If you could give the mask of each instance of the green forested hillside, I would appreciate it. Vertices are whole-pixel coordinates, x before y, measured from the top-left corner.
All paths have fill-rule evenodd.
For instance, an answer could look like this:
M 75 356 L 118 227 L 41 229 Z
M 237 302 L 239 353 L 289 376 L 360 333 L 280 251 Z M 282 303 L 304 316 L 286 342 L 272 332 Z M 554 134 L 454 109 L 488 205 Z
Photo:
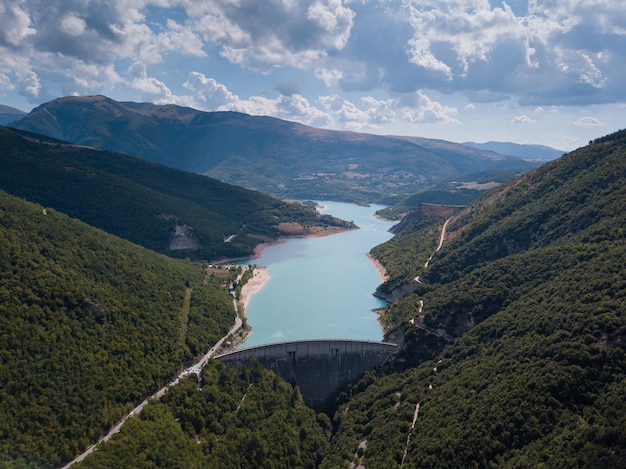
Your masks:
M 193 352 L 205 351 L 227 332 L 235 319 L 231 296 L 221 286 L 222 281 L 208 276 L 203 265 L 174 259 L 152 252 L 91 227 L 49 208 L 44 208 L 0 192 L 0 394 L 0 467 L 53 467 L 70 459 L 92 442 L 131 408 L 163 384 L 192 359 Z M 202 324 L 202 328 L 188 327 L 188 324 Z
M 0 188 L 12 194 L 58 210 L 92 225 L 156 251 L 175 256 L 202 259 L 249 256 L 258 243 L 292 232 L 283 230 L 281 224 L 294 223 L 305 233 L 309 229 L 344 228 L 353 226 L 327 215 L 320 216 L 315 210 L 284 202 L 265 195 L 201 176 L 176 170 L 123 155 L 56 141 L 38 135 L 21 133 L 0 126 Z M 187 244 L 187 249 L 176 249 L 171 243 L 177 239 Z M 186 236 L 175 238 L 176 230 Z
M 234 370 L 218 361 L 212 361 L 203 369 L 200 385 L 194 380 L 186 380 L 174 388 L 159 402 L 148 406 L 140 416 L 129 420 L 120 434 L 76 467 L 97 468 L 148 467 L 179 468 L 313 468 L 318 466 L 328 450 L 328 435 L 331 429 L 329 418 L 317 417 L 314 411 L 306 406 L 299 391 L 270 371 L 261 368 L 258 363 L 246 369 Z
M 462 183 L 457 180 L 451 181 L 444 181 L 403 198 L 393 205 L 381 209 L 376 214 L 382 217 L 393 220 L 402 219 L 404 215 L 419 211 L 421 206 L 425 204 L 436 204 L 448 206 L 466 206 L 488 191 L 512 179 L 522 172 L 511 170 L 491 171 L 467 176 Z
M 384 253 L 384 261 L 393 262 L 397 284 L 414 282 L 415 292 L 389 306 L 383 314 L 396 336 L 403 336 L 404 346 L 394 364 L 396 371 L 377 380 L 365 379 L 354 387 L 355 395 L 345 398 L 335 417 L 338 428 L 325 467 L 335 467 L 352 461 L 360 440 L 368 440 L 362 461 L 373 467 L 443 467 L 622 467 L 626 466 L 626 288 L 626 184 L 626 132 L 619 132 L 544 166 L 493 191 L 451 219 L 444 244 L 425 268 L 426 253 L 433 252 L 442 226 L 400 233 Z M 412 281 L 418 274 L 422 283 Z

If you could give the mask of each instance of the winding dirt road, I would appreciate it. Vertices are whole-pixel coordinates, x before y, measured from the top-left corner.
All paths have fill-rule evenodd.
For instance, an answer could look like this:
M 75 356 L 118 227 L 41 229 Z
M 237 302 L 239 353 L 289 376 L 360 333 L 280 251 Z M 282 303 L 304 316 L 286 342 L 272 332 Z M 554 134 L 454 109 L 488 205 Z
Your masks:
M 448 223 L 451 221 L 452 217 L 449 217 L 445 222 L 442 228 L 438 246 L 437 247 L 426 262 L 424 266 L 426 268 L 428 268 L 430 262 L 436 253 L 440 250 L 443 245 L 444 240 Z

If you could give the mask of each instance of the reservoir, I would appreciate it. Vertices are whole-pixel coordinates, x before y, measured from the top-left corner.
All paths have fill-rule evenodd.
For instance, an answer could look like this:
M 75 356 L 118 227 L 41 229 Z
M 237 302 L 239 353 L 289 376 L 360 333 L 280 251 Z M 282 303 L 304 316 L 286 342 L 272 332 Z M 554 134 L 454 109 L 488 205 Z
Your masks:
M 335 338 L 381 341 L 383 332 L 377 321 L 377 314 L 371 310 L 385 306 L 385 301 L 375 298 L 372 294 L 381 281 L 376 268 L 366 256 L 371 248 L 390 239 L 393 235 L 388 231 L 394 223 L 374 218 L 374 213 L 384 207 L 380 206 L 367 207 L 335 202 L 319 202 L 324 208 L 320 211 L 356 223 L 359 229 L 319 238 L 292 238 L 283 243 L 267 247 L 253 263 L 268 267 L 271 279 L 251 299 L 245 313 L 253 332 L 241 347 L 247 347 L 280 341 Z

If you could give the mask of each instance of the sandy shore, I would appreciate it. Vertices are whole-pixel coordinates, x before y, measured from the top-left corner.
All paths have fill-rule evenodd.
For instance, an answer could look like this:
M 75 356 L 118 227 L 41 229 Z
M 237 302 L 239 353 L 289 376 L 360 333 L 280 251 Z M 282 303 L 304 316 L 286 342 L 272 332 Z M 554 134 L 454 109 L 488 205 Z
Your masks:
M 381 282 L 386 282 L 389 278 L 389 277 L 385 268 L 380 262 L 368 253 L 367 252 L 366 256 L 372 263 L 376 268 Z
M 257 245 L 254 249 L 254 253 L 252 257 L 254 259 L 256 259 L 261 257 L 264 250 L 272 246 L 282 244 L 287 242 L 287 239 L 280 237 L 280 238 L 270 241 L 261 243 Z
M 266 283 L 270 280 L 270 276 L 269 271 L 267 267 L 254 267 L 253 275 L 248 281 L 241 289 L 241 297 L 240 299 L 244 306 L 244 309 L 248 307 L 249 302 L 254 294 L 258 293 Z

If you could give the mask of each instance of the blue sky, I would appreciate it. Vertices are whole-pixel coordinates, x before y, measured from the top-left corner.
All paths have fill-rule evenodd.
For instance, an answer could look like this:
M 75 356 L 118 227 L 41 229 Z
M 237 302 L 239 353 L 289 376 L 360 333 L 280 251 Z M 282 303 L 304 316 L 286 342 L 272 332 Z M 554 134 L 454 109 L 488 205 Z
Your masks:
M 626 5 L 623 0 L 515 0 L 505 1 L 469 0 L 0 0 L 0 103 L 29 111 L 35 106 L 60 96 L 103 94 L 120 101 L 172 103 L 208 111 L 231 110 L 257 115 L 269 115 L 318 127 L 383 134 L 412 135 L 460 142 L 493 140 L 545 144 L 567 151 L 586 144 L 589 140 L 626 127 Z

